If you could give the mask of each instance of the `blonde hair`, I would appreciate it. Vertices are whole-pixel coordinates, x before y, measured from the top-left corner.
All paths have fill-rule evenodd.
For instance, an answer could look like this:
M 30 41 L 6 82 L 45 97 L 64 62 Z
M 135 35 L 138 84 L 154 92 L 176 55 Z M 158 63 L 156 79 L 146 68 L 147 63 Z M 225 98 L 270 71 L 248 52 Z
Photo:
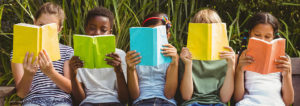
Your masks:
M 192 20 L 192 23 L 222 23 L 220 16 L 219 16 L 215 10 L 209 9 L 204 9 L 202 10 L 201 10 L 197 13 L 195 15 Z
M 65 18 L 65 14 L 62 8 L 57 4 L 52 3 L 50 2 L 46 2 L 48 3 L 44 3 L 39 9 L 36 13 L 34 17 L 36 21 L 42 14 L 44 14 L 57 15 L 55 16 L 59 19 L 59 23 L 60 25 L 58 26 L 62 26 L 63 24 L 63 22 Z

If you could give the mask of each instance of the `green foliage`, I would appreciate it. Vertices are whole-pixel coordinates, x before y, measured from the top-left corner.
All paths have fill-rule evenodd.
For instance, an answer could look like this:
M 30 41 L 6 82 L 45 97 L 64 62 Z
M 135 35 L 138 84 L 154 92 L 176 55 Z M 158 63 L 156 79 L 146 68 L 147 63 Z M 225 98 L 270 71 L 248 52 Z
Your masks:
M 300 57 L 300 25 L 299 27 L 300 21 L 300 1 L 280 0 L 202 0 L 1 0 L 0 3 L 0 69 L 0 85 L 9 85 L 13 84 L 13 80 L 9 61 L 10 53 L 12 49 L 12 28 L 14 24 L 22 22 L 29 23 L 33 23 L 34 18 L 33 15 L 43 3 L 50 1 L 61 5 L 65 12 L 67 18 L 65 21 L 63 30 L 60 34 L 60 42 L 64 44 L 72 46 L 72 35 L 76 33 L 79 34 L 84 34 L 84 21 L 88 10 L 98 6 L 103 6 L 111 10 L 115 16 L 113 32 L 116 36 L 117 47 L 126 51 L 129 50 L 129 27 L 140 26 L 145 16 L 154 11 L 159 11 L 167 14 L 172 22 L 171 32 L 172 36 L 170 42 L 180 51 L 181 47 L 185 46 L 187 37 L 187 27 L 190 20 L 198 11 L 204 8 L 211 8 L 217 10 L 223 21 L 227 23 L 228 35 L 230 40 L 230 44 L 236 51 L 240 48 L 241 40 L 241 36 L 245 28 L 246 23 L 249 18 L 250 17 L 257 12 L 263 11 L 271 13 L 280 20 L 281 24 L 280 34 L 287 39 L 287 45 L 286 52 L 292 57 Z M 13 95 L 14 96 L 7 99 L 11 100 L 17 96 Z

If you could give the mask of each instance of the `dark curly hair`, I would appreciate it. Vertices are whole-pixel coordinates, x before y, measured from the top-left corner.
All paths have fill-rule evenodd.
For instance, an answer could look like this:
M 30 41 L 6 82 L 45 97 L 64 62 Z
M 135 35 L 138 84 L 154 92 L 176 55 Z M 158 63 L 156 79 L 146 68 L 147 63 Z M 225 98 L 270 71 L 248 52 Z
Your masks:
M 85 27 L 87 26 L 88 22 L 88 21 L 97 16 L 101 16 L 109 18 L 111 28 L 113 27 L 114 23 L 114 16 L 112 12 L 108 9 L 103 7 L 97 7 L 93 9 L 88 11 L 88 12 L 85 22 Z

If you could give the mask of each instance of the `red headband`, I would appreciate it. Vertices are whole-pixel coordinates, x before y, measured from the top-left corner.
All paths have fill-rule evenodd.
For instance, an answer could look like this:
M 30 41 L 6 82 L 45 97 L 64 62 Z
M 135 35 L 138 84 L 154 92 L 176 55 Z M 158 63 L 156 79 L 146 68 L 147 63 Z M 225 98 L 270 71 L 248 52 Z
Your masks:
M 162 18 L 158 17 L 151 17 L 149 18 L 148 18 L 145 20 L 144 21 L 142 24 L 143 26 L 148 20 L 155 19 L 162 20 Z

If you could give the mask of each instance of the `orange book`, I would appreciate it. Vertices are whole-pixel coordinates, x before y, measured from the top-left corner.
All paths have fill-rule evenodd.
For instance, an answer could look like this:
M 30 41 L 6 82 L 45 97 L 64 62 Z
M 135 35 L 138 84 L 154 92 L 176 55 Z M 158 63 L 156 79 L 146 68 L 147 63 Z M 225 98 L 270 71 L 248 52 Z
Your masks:
M 256 38 L 252 37 L 249 41 L 246 55 L 249 56 L 253 57 L 254 61 L 253 63 L 244 67 L 244 70 L 256 72 L 262 74 L 267 74 L 276 72 L 280 72 L 282 71 L 276 68 L 275 59 L 279 59 L 281 55 L 282 56 L 285 56 L 285 44 L 286 40 L 282 38 L 279 38 L 274 40 L 270 42 L 266 41 Z

